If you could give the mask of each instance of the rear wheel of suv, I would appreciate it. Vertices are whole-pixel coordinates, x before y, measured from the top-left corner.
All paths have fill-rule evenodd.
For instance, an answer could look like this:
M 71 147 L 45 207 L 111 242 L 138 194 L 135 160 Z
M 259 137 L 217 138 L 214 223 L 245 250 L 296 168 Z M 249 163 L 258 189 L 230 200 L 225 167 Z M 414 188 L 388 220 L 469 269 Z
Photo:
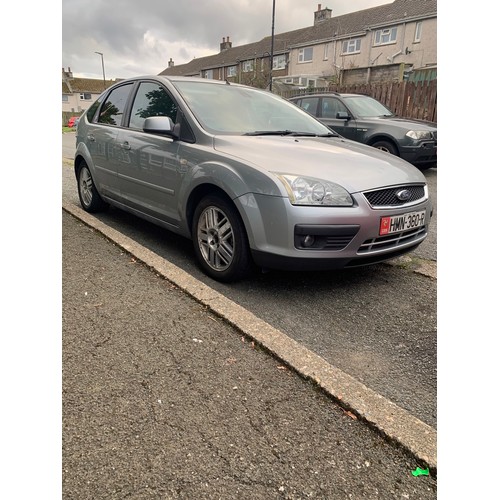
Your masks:
M 249 274 L 252 264 L 246 232 L 242 221 L 238 213 L 232 204 L 219 195 L 213 194 L 202 199 L 196 208 L 193 219 L 192 232 L 195 253 L 202 270 L 213 279 L 223 282 L 233 282 L 241 279 Z
M 79 168 L 77 181 L 79 199 L 84 210 L 90 213 L 93 213 L 106 210 L 108 208 L 108 204 L 103 201 L 96 188 L 88 165 L 84 162 L 82 162 Z
M 391 143 L 387 141 L 378 141 L 374 143 L 373 142 L 372 146 L 383 151 L 390 153 L 394 155 L 399 156 L 398 152 L 395 146 Z

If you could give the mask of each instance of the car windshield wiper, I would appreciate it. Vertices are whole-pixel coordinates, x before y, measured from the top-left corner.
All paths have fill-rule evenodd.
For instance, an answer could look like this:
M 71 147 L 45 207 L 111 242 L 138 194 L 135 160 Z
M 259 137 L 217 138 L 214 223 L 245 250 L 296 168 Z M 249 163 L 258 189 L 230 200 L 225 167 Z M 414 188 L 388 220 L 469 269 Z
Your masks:
M 317 137 L 329 137 L 336 136 L 339 134 L 330 133 L 318 135 L 318 134 L 307 132 L 300 132 L 288 130 L 271 130 L 267 131 L 257 131 L 244 133 L 243 135 L 251 136 L 255 136 L 276 135 L 283 136 L 287 135 L 294 136 Z
M 319 137 L 341 137 L 341 135 L 337 133 L 333 132 L 332 132 L 324 134 L 318 135 L 316 136 Z
M 271 135 L 295 135 L 299 133 L 289 130 L 256 130 L 258 131 L 248 132 L 242 135 L 256 136 Z

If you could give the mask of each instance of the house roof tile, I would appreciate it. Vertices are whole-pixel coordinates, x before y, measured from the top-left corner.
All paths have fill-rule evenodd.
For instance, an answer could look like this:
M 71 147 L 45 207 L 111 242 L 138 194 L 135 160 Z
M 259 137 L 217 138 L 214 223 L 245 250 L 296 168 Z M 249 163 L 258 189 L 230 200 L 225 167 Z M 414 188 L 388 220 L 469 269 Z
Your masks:
M 69 94 L 77 92 L 86 92 L 96 94 L 100 94 L 104 89 L 104 84 L 103 80 L 92 79 L 84 78 L 73 78 L 69 80 L 69 84 L 63 80 L 62 83 L 62 94 Z M 106 88 L 107 88 L 117 82 L 114 80 L 106 80 Z
M 315 43 L 324 40 L 336 38 L 342 38 L 365 31 L 370 27 L 388 26 L 408 20 L 437 15 L 437 0 L 396 0 L 391 3 L 331 18 L 312 26 L 274 35 L 274 56 L 286 52 L 291 47 Z M 260 41 L 227 49 L 217 54 L 194 59 L 188 63 L 168 68 L 162 71 L 159 75 L 192 76 L 199 75 L 202 70 L 224 66 L 230 66 L 242 61 L 258 57 L 259 58 L 270 52 L 271 42 L 271 36 L 267 36 Z

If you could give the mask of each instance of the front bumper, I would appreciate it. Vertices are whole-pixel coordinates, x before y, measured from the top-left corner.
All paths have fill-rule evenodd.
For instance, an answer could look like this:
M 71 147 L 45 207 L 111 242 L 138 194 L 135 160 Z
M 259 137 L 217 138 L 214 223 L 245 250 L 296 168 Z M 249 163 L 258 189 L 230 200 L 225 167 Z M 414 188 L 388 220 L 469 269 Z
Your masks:
M 400 157 L 405 160 L 414 165 L 422 165 L 426 164 L 437 163 L 437 141 L 429 141 L 418 145 L 419 146 L 406 146 L 400 147 Z
M 428 199 L 417 203 L 395 208 L 372 209 L 361 193 L 353 195 L 356 203 L 355 207 L 301 207 L 291 205 L 288 198 L 248 194 L 237 200 L 249 236 L 250 248 L 256 264 L 262 267 L 278 269 L 335 269 L 367 265 L 388 260 L 412 251 L 426 239 L 432 212 L 432 202 Z M 426 211 L 425 226 L 384 236 L 379 235 L 381 217 L 401 215 L 422 210 Z

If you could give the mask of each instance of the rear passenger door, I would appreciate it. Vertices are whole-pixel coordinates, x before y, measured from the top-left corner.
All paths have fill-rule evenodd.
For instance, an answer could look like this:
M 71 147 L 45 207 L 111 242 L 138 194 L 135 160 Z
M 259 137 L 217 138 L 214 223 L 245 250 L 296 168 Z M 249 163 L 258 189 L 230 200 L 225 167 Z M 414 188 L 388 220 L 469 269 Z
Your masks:
M 140 81 L 131 104 L 128 123 L 119 131 L 116 143 L 121 150 L 117 167 L 121 196 L 128 205 L 144 213 L 177 226 L 179 217 L 177 207 L 178 190 L 181 181 L 181 177 L 178 153 L 179 141 L 174 141 L 171 137 L 144 132 L 143 127 L 146 118 L 153 116 L 169 116 L 175 124 L 177 120 L 178 106 L 165 88 L 155 81 Z
M 121 153 L 121 149 L 116 147 L 116 140 L 126 109 L 128 98 L 134 85 L 131 83 L 114 88 L 105 99 L 97 114 L 93 118 L 87 129 L 84 139 L 85 143 L 89 150 L 93 160 L 94 176 L 101 192 L 115 199 L 119 197 L 119 189 L 117 179 L 116 165 L 117 159 Z

